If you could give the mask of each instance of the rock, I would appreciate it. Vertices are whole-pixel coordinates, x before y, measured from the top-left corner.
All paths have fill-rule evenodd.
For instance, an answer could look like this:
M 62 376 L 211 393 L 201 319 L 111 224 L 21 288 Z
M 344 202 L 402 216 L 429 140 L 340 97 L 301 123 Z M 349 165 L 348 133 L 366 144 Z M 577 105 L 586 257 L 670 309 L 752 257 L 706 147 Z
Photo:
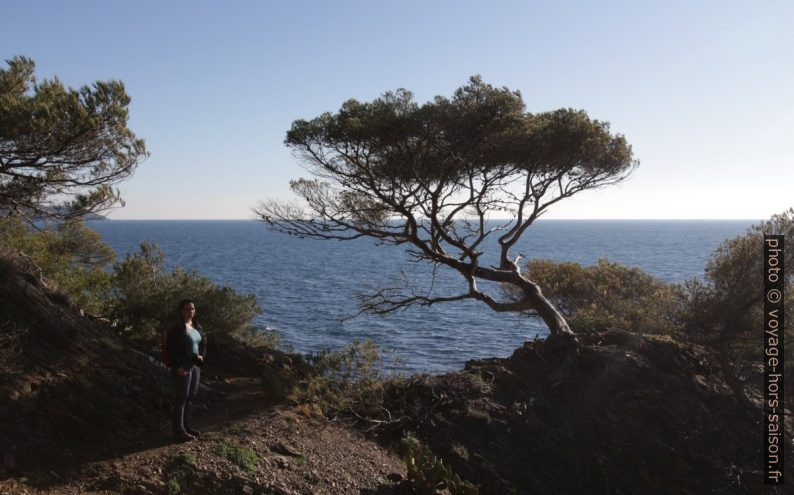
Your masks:
M 300 454 L 294 450 L 288 447 L 281 442 L 276 443 L 271 445 L 270 448 L 271 451 L 284 455 L 294 457 L 300 457 Z
M 311 470 L 311 472 L 305 475 L 304 474 L 304 479 L 306 479 L 309 483 L 314 484 L 316 484 L 323 480 L 322 479 L 319 475 L 319 473 L 315 470 Z
M 271 492 L 276 495 L 291 495 L 292 492 L 286 488 L 281 485 L 276 484 L 270 487 Z

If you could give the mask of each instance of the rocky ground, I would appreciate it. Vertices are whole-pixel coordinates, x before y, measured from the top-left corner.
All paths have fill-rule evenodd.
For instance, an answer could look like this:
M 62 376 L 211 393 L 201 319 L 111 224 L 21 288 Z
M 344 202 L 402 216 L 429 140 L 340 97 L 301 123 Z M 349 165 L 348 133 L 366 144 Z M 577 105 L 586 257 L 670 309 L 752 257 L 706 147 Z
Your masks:
M 377 494 L 403 493 L 398 482 L 404 477 L 405 466 L 392 452 L 348 426 L 305 415 L 303 410 L 271 405 L 262 395 L 258 381 L 239 380 L 231 386 L 232 392 L 214 408 L 200 407 L 196 417 L 195 425 L 203 431 L 199 440 L 175 444 L 164 427 L 133 442 L 122 442 L 94 460 L 83 460 L 49 468 L 45 466 L 0 481 L 0 493 L 46 493 L 61 494 L 148 493 L 309 494 L 334 494 L 338 493 Z
M 760 408 L 746 410 L 715 371 L 719 366 L 712 350 L 657 338 L 637 336 L 624 331 L 581 339 L 575 371 L 567 383 L 552 388 L 547 379 L 564 357 L 543 352 L 543 343 L 527 342 L 508 359 L 497 358 L 467 362 L 465 371 L 436 377 L 417 377 L 394 385 L 383 400 L 395 425 L 382 428 L 382 436 L 410 431 L 468 480 L 481 485 L 481 494 L 523 493 L 663 493 L 672 494 L 731 493 L 760 493 L 764 483 L 759 447 L 763 431 Z M 794 466 L 788 463 L 785 477 L 794 479 Z M 792 443 L 790 435 L 786 442 L 787 456 L 791 457 Z M 765 493 L 789 493 L 769 486 Z M 786 422 L 788 432 L 794 425 L 790 414 Z M 760 406 L 760 395 L 753 397 Z

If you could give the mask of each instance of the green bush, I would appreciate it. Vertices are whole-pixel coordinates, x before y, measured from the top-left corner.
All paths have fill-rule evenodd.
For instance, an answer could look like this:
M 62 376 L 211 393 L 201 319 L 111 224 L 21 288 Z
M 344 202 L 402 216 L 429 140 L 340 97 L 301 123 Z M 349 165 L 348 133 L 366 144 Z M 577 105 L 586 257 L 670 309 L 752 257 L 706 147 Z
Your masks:
M 303 379 L 299 383 L 290 385 L 290 398 L 295 402 L 315 405 L 325 414 L 343 411 L 361 411 L 373 408 L 380 409 L 383 371 L 381 355 L 373 341 L 368 339 L 361 341 L 356 340 L 337 351 L 327 350 L 306 356 L 306 361 L 314 370 L 313 374 Z
M 254 472 L 259 468 L 260 458 L 256 452 L 249 448 L 236 445 L 227 442 L 223 442 L 216 446 L 214 450 L 215 454 L 230 461 L 238 466 L 246 472 Z
M 756 386 L 760 379 L 757 367 L 763 357 L 762 334 L 758 332 L 763 328 L 763 238 L 765 234 L 781 234 L 790 239 L 794 238 L 794 209 L 790 209 L 750 228 L 744 235 L 724 241 L 709 257 L 703 279 L 691 279 L 680 285 L 664 283 L 637 269 L 601 260 L 595 266 L 583 267 L 576 263 L 556 263 L 546 260 L 532 260 L 527 265 L 527 274 L 560 309 L 574 331 L 580 333 L 613 329 L 621 329 L 639 333 L 662 334 L 679 340 L 708 346 L 716 351 L 723 376 L 739 400 L 750 408 L 755 408 L 744 391 L 748 385 Z M 783 275 L 786 295 L 784 320 L 791 321 L 794 316 L 794 248 L 785 250 L 784 266 L 788 269 Z M 785 354 L 790 354 L 794 345 L 794 329 L 789 324 L 785 329 Z M 786 371 L 794 370 L 794 362 L 786 362 Z
M 195 299 L 198 309 L 198 318 L 209 332 L 226 332 L 249 345 L 275 347 L 278 343 L 278 334 L 272 331 L 263 333 L 251 323 L 261 311 L 253 294 L 241 294 L 229 287 L 221 287 L 194 272 L 178 268 L 168 271 L 164 265 L 164 252 L 154 243 L 142 243 L 139 252 L 128 255 L 109 269 L 115 257 L 113 250 L 102 241 L 98 233 L 88 228 L 79 220 L 70 220 L 39 229 L 30 227 L 17 217 L 0 217 L 0 254 L 10 258 L 54 288 L 66 294 L 76 304 L 88 313 L 109 318 L 123 334 L 148 341 L 159 335 L 169 323 L 178 320 L 177 303 L 184 298 Z
M 763 327 L 763 234 L 783 234 L 788 239 L 794 239 L 794 208 L 785 212 L 750 228 L 745 235 L 725 241 L 712 253 L 706 267 L 704 280 L 691 280 L 686 283 L 687 304 L 684 309 L 682 319 L 691 339 L 707 342 L 729 338 L 736 341 L 734 345 L 758 352 L 763 348 L 755 342 L 758 330 Z M 790 322 L 794 312 L 793 296 L 794 250 L 790 245 L 786 250 L 784 279 L 786 299 L 786 320 Z M 742 345 L 745 338 L 751 341 L 749 346 Z
M 106 269 L 115 258 L 115 254 L 111 248 L 103 243 L 98 233 L 88 228 L 80 220 L 71 220 L 59 223 L 49 228 L 36 229 L 27 225 L 18 217 L 0 217 L 0 250 L 53 287 L 68 295 L 79 307 L 92 314 L 102 313 L 106 292 L 110 289 L 111 278 Z
M 363 341 L 355 340 L 338 351 L 325 350 L 315 354 L 309 354 L 306 359 L 320 374 L 340 383 L 357 383 L 377 380 L 382 374 L 382 370 L 379 366 L 380 362 L 380 354 L 375 343 L 368 338 Z
M 175 461 L 178 464 L 182 464 L 189 467 L 194 468 L 198 467 L 198 462 L 196 456 L 193 452 L 186 452 L 176 456 Z
M 640 333 L 679 335 L 681 331 L 680 320 L 680 310 L 684 303 L 684 293 L 680 286 L 665 283 L 638 269 L 600 259 L 596 265 L 586 267 L 574 262 L 555 263 L 549 260 L 530 260 L 526 267 L 527 276 L 541 287 L 545 296 L 554 302 L 566 318 L 572 330 L 577 333 L 596 332 L 618 329 Z
M 410 435 L 403 440 L 403 446 L 406 451 L 403 457 L 407 472 L 407 479 L 412 492 L 417 495 L 434 495 L 445 493 L 452 495 L 477 495 L 480 487 L 464 480 L 452 470 L 451 466 L 444 464 L 442 459 L 432 455 L 427 448 L 414 437 Z
M 765 234 L 782 234 L 787 239 L 794 239 L 794 208 L 776 215 L 769 220 L 753 226 L 744 235 L 723 242 L 711 255 L 707 264 L 704 280 L 692 280 L 685 283 L 686 303 L 681 314 L 682 321 L 688 340 L 713 347 L 718 350 L 724 376 L 736 395 L 746 404 L 752 407 L 745 394 L 746 384 L 761 380 L 755 366 L 763 357 L 763 309 L 764 303 L 763 270 L 764 258 L 763 238 Z M 790 322 L 794 316 L 794 249 L 790 245 L 785 251 L 784 265 L 787 271 L 781 275 L 784 281 L 785 307 L 784 321 Z M 785 327 L 785 354 L 790 354 L 794 346 L 794 328 L 790 324 Z M 794 363 L 787 359 L 786 371 L 794 370 Z
M 257 327 L 251 325 L 247 325 L 233 335 L 236 339 L 254 348 L 263 347 L 270 349 L 279 349 L 281 345 L 281 336 L 278 331 L 270 329 L 263 330 Z
M 169 495 L 177 495 L 182 492 L 182 487 L 178 480 L 174 479 L 169 479 L 166 485 L 166 490 Z
M 112 288 L 108 302 L 108 314 L 123 332 L 140 339 L 151 339 L 161 334 L 165 325 L 179 319 L 177 308 L 180 299 L 191 298 L 196 302 L 197 318 L 208 332 L 225 332 L 244 339 L 256 332 L 251 322 L 261 311 L 253 294 L 239 294 L 230 287 L 220 286 L 192 271 L 187 271 L 178 267 L 170 271 L 165 268 L 163 251 L 154 243 L 143 242 L 138 253 L 130 254 L 122 261 L 113 266 Z
M 192 486 L 206 477 L 206 473 L 199 468 L 196 456 L 192 451 L 174 455 L 164 467 L 163 474 L 166 480 L 166 492 L 170 494 L 188 493 L 192 493 L 196 490 L 191 490 Z

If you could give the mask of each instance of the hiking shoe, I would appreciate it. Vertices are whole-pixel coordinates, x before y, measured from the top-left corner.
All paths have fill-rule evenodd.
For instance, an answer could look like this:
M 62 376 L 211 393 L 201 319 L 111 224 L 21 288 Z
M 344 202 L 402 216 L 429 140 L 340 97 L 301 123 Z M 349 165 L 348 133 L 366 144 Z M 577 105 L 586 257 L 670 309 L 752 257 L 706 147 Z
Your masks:
M 195 439 L 196 437 L 186 432 L 178 432 L 180 433 L 176 433 L 174 438 L 178 441 L 183 442 L 191 441 Z
M 186 432 L 190 435 L 191 435 L 197 438 L 201 436 L 201 432 L 198 430 L 197 430 L 190 428 L 186 428 Z

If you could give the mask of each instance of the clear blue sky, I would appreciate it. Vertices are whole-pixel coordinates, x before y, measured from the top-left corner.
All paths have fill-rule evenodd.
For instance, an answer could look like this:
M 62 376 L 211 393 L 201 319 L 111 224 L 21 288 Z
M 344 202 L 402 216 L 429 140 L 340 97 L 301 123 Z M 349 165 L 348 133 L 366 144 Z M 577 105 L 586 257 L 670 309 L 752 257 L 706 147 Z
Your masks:
M 120 185 L 128 205 L 111 213 L 112 218 L 251 218 L 250 207 L 265 196 L 288 196 L 287 180 L 306 174 L 282 143 L 291 121 L 335 110 L 349 97 L 367 101 L 390 89 L 407 88 L 422 102 L 437 94 L 449 95 L 476 73 L 492 84 L 520 90 L 530 112 L 570 107 L 586 109 L 592 117 L 608 121 L 631 142 L 642 165 L 627 182 L 558 204 L 547 218 L 765 218 L 794 204 L 794 2 L 786 1 L 545 1 L 393 1 L 283 2 L 245 1 L 71 1 L 3 0 L 0 4 L 0 44 L 3 60 L 21 54 L 35 59 L 39 78 L 56 76 L 73 87 L 98 80 L 121 79 L 132 98 L 130 127 L 146 141 L 151 154 L 132 179 Z

